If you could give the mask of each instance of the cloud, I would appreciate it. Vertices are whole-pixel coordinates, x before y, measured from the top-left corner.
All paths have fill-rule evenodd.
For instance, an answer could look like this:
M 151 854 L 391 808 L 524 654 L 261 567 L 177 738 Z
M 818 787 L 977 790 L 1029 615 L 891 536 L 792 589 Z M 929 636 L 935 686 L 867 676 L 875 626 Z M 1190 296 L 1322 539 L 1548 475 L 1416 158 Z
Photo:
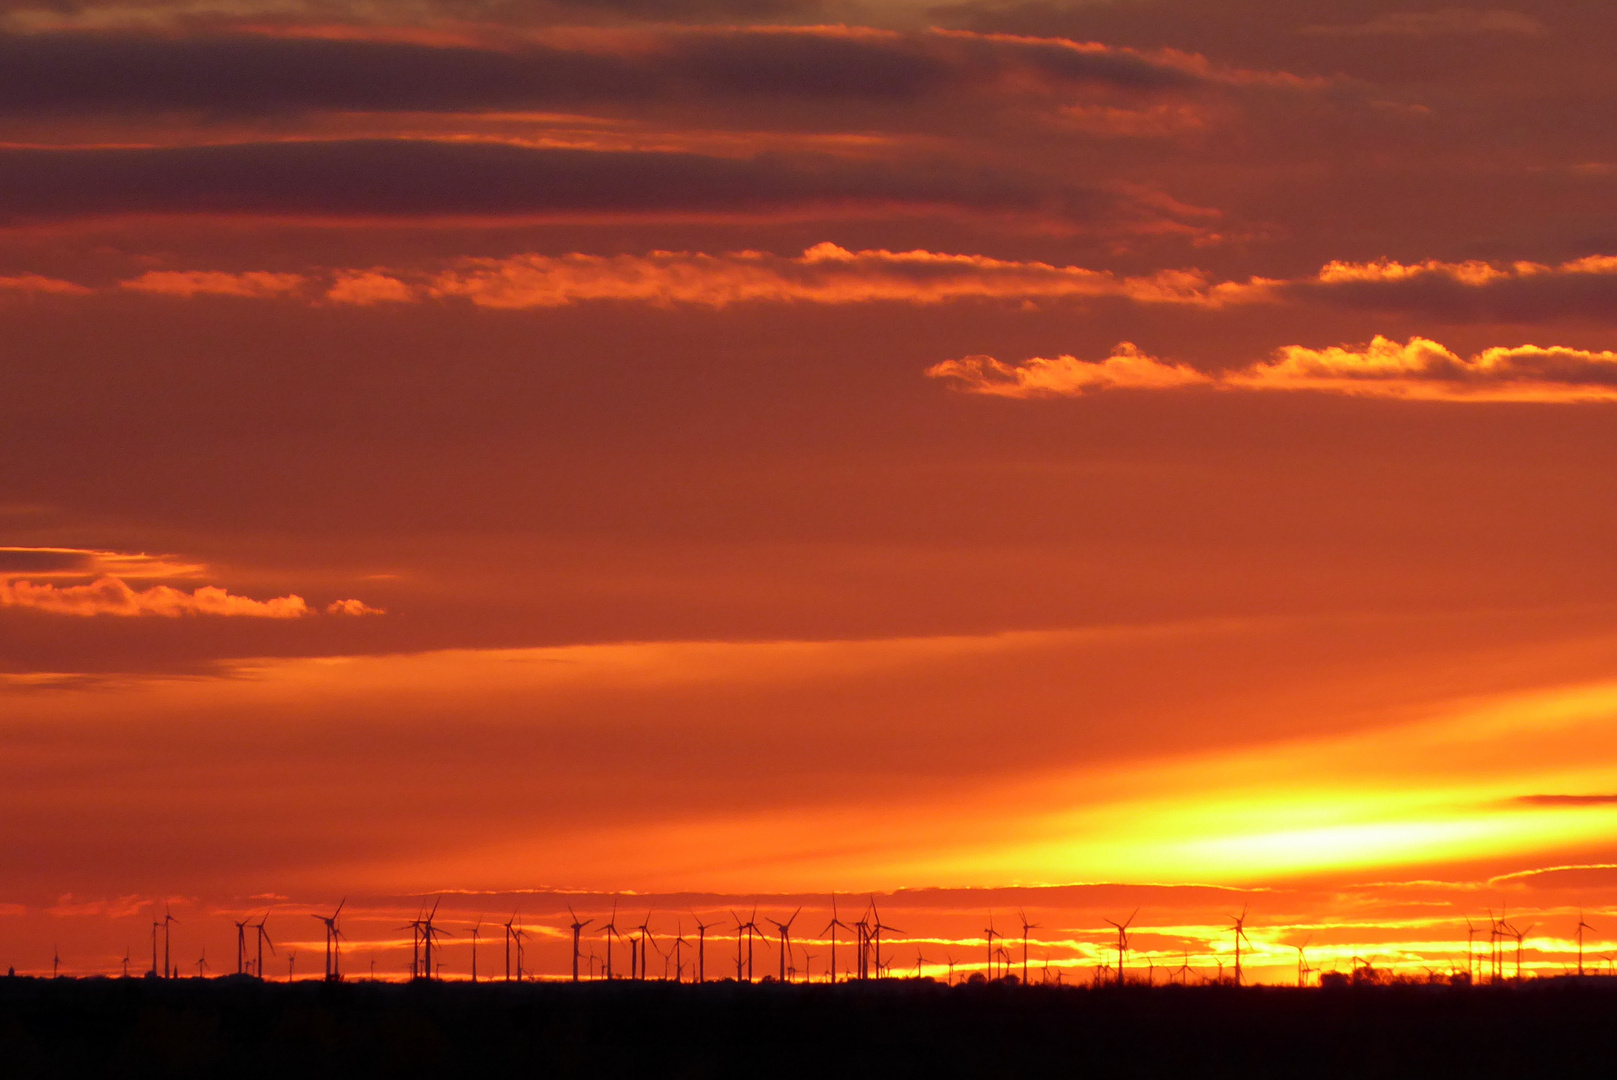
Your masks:
M 178 561 L 174 556 L 119 552 L 107 550 L 63 547 L 0 547 L 0 574 L 27 574 L 33 577 L 79 577 L 106 574 L 126 579 L 195 577 L 205 571 L 205 565 Z
M 1555 794 L 1519 795 L 1514 801 L 1527 805 L 1552 807 L 1561 806 L 1573 807 L 1578 806 L 1617 804 L 1617 794 L 1595 794 L 1577 795 Z
M 1031 213 L 1069 219 L 1091 219 L 1120 206 L 1120 197 L 1024 176 L 938 162 L 888 163 L 809 155 L 762 154 L 738 159 L 681 152 L 590 151 L 480 142 L 413 139 L 289 140 L 285 141 L 154 148 L 0 148 L 0 220 L 20 222 L 116 215 L 246 215 L 260 217 L 346 219 L 545 217 L 610 214 L 743 215 L 819 212 L 832 207 L 890 211 L 902 207 Z
M 140 591 L 132 588 L 121 579 L 108 575 L 86 585 L 59 586 L 52 584 L 37 584 L 24 580 L 0 581 L 0 607 L 20 607 L 53 614 L 77 616 L 113 615 L 122 617 L 208 615 L 280 619 L 300 618 L 312 612 L 303 599 L 295 594 L 262 601 L 234 595 L 219 587 L 203 586 L 190 593 L 160 584 Z
M 211 116 L 280 114 L 316 110 L 352 112 L 466 112 L 680 101 L 861 101 L 901 104 L 943 94 L 1010 97 L 1065 94 L 1088 87 L 1143 94 L 1186 89 L 1225 76 L 1198 57 L 1166 50 L 1151 52 L 1062 39 L 936 31 L 896 32 L 835 26 L 663 27 L 652 29 L 599 29 L 479 38 L 476 32 L 417 41 L 354 30 L 341 36 L 293 29 L 272 33 L 149 33 L 111 30 L 0 34 L 0 112 L 25 115 L 195 111 Z
M 1364 262 L 1334 261 L 1325 265 L 1315 277 L 1289 282 L 1279 290 L 1288 296 L 1346 306 L 1385 311 L 1413 311 L 1451 319 L 1527 322 L 1563 317 L 1580 317 L 1610 322 L 1617 313 L 1617 256 L 1593 255 L 1552 265 L 1529 261 L 1497 263 L 1474 260 L 1458 262 L 1430 260 L 1410 264 L 1387 259 Z
M 0 291 L 20 292 L 30 294 L 82 295 L 93 291 L 87 287 L 71 282 L 31 273 L 0 277 Z
M 150 271 L 137 278 L 121 282 L 119 287 L 135 291 L 190 298 L 199 295 L 226 296 L 249 298 L 278 297 L 296 293 L 304 286 L 305 278 L 298 274 L 258 272 L 234 273 L 207 271 Z
M 407 283 L 380 271 L 343 271 L 338 274 L 333 284 L 326 292 L 326 299 L 334 303 L 363 306 L 379 303 L 407 302 L 416 298 L 416 293 Z
M 337 600 L 328 605 L 325 610 L 328 614 L 350 616 L 364 616 L 385 614 L 385 609 L 371 607 L 358 599 Z
M 1528 345 L 1512 348 L 1491 348 L 1466 359 L 1433 341 L 1417 337 L 1403 344 L 1378 336 L 1367 345 L 1317 349 L 1286 345 L 1273 359 L 1224 376 L 1222 382 L 1228 387 L 1265 390 L 1322 390 L 1353 395 L 1429 400 L 1468 401 L 1567 402 L 1617 400 L 1617 353 Z
M 520 255 L 505 259 L 467 260 L 431 282 L 431 295 L 463 298 L 490 308 L 553 307 L 596 299 L 719 307 L 746 302 L 864 303 L 877 301 L 926 304 L 969 299 L 1027 300 L 1120 297 L 1142 302 L 1217 306 L 1256 298 L 1262 285 L 1213 285 L 1197 271 L 1169 271 L 1133 278 L 1077 267 L 925 251 L 851 250 L 823 242 L 792 258 L 748 251 L 712 255 L 686 252 L 654 252 L 644 256 Z
M 1617 352 L 1596 352 L 1560 347 L 1495 347 L 1465 359 L 1434 341 L 1417 337 L 1402 344 L 1377 335 L 1369 344 L 1318 349 L 1295 345 L 1280 348 L 1271 359 L 1219 374 L 1204 374 L 1190 367 L 1149 356 L 1123 342 L 1106 361 L 1084 361 L 1070 356 L 1031 359 L 1013 366 L 983 355 L 942 362 L 927 370 L 930 377 L 949 379 L 968 392 L 1014 398 L 1077 396 L 1099 389 L 1173 389 L 1208 385 L 1222 390 L 1327 392 L 1355 396 L 1450 402 L 1526 402 L 1557 403 L 1617 401 Z
M 1318 25 L 1306 27 L 1300 32 L 1314 36 L 1343 37 L 1430 37 L 1498 33 L 1537 36 L 1547 32 L 1545 25 L 1537 19 L 1522 12 L 1500 9 L 1447 8 L 1428 12 L 1393 12 L 1384 14 L 1363 23 L 1338 25 Z
M 927 370 L 928 376 L 954 380 L 964 388 L 974 393 L 1017 398 L 1076 396 L 1102 389 L 1172 389 L 1213 383 L 1210 377 L 1184 365 L 1168 363 L 1146 355 L 1131 343 L 1120 343 L 1104 361 L 1085 361 L 1066 354 L 1052 359 L 1036 358 L 1012 367 L 985 355 L 942 362 Z

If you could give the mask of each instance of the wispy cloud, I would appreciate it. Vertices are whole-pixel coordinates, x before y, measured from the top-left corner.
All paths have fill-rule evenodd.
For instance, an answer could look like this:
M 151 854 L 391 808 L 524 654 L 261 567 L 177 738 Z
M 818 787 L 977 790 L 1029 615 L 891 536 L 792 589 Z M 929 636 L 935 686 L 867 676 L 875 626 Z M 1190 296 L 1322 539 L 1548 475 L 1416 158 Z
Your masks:
M 183 561 L 173 555 L 154 555 L 85 548 L 59 547 L 14 547 L 0 547 L 0 577 L 9 574 L 26 574 L 32 577 L 80 577 L 96 575 L 110 575 L 125 579 L 163 579 L 197 577 L 207 569 L 203 564 Z
M 1215 383 L 1214 378 L 1186 365 L 1166 362 L 1142 353 L 1133 343 L 1121 342 L 1105 360 L 1085 361 L 1069 355 L 1052 358 L 1035 358 L 1018 365 L 1007 365 L 989 356 L 974 356 L 942 362 L 927 370 L 928 376 L 951 379 L 973 392 L 1006 397 L 1076 396 L 1102 389 L 1171 389 Z
M 1284 346 L 1269 360 L 1214 374 L 1149 356 L 1125 342 L 1103 361 L 1086 361 L 1070 356 L 1035 358 L 1011 366 L 985 355 L 945 361 L 927 370 L 930 377 L 949 379 L 968 392 L 1012 398 L 1075 396 L 1106 388 L 1159 390 L 1203 386 L 1224 390 L 1273 391 L 1316 391 L 1358 396 L 1432 401 L 1561 403 L 1617 400 L 1617 352 L 1528 345 L 1487 349 L 1467 359 L 1432 340 L 1416 337 L 1403 344 L 1377 335 L 1369 344 L 1312 348 L 1298 345 Z
M 200 295 L 252 298 L 278 297 L 296 293 L 304 286 L 305 278 L 300 274 L 260 272 L 233 273 L 213 271 L 153 271 L 120 283 L 121 288 L 148 293 L 190 298 Z
M 1503 9 L 1478 9 L 1459 7 L 1420 12 L 1390 12 L 1361 23 L 1305 26 L 1302 33 L 1314 36 L 1341 37 L 1431 37 L 1499 33 L 1521 35 L 1541 35 L 1548 31 L 1541 21 L 1522 12 Z
M 117 577 L 106 576 L 86 585 L 38 584 L 24 580 L 0 582 L 0 607 L 26 608 L 53 614 L 84 617 L 105 615 L 124 617 L 155 616 L 172 618 L 190 615 L 204 615 L 283 619 L 301 618 L 313 613 L 302 597 L 293 594 L 262 601 L 229 593 L 223 588 L 205 585 L 191 592 L 159 584 L 139 591 Z

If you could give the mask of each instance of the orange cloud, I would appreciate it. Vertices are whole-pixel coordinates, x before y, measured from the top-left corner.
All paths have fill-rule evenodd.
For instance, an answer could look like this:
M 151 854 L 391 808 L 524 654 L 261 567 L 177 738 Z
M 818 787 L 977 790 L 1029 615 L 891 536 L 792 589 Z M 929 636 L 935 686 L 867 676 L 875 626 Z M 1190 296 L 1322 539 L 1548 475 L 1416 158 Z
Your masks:
M 262 272 L 231 273 L 212 271 L 150 271 L 137 278 L 121 282 L 120 287 L 140 292 L 189 298 L 200 295 L 228 296 L 246 298 L 264 298 L 285 296 L 300 291 L 306 279 L 298 274 Z
M 407 283 L 397 278 L 376 270 L 360 271 L 351 270 L 339 272 L 334 283 L 326 293 L 326 300 L 336 303 L 364 306 L 378 303 L 407 302 L 416 299 L 416 293 Z
M 1465 359 L 1435 341 L 1417 337 L 1402 344 L 1378 335 L 1369 344 L 1316 349 L 1295 345 L 1280 348 L 1273 359 L 1214 375 L 1146 355 L 1130 343 L 1121 343 L 1105 361 L 1085 361 L 1072 357 L 1034 358 L 1013 366 L 983 355 L 945 361 L 926 370 L 929 377 L 951 379 L 969 392 L 1005 397 L 1076 396 L 1098 389 L 1174 389 L 1201 384 L 1227 390 L 1304 390 L 1410 400 L 1568 403 L 1617 400 L 1617 352 L 1525 345 L 1513 348 L 1495 347 Z
M 77 548 L 0 546 L 0 575 L 23 573 L 33 577 L 83 577 L 109 575 L 123 579 L 195 577 L 206 571 L 205 565 L 180 561 L 173 556 Z
M 352 616 L 360 616 L 385 614 L 385 609 L 375 608 L 368 605 L 357 599 L 348 599 L 331 602 L 325 609 L 328 614 Z
M 90 288 L 71 282 L 31 273 L 25 273 L 20 275 L 0 276 L 0 290 L 36 294 L 41 293 L 67 295 L 79 295 L 91 292 Z
M 1269 390 L 1322 390 L 1353 395 L 1451 401 L 1532 401 L 1561 402 L 1617 400 L 1617 353 L 1525 345 L 1513 348 L 1491 348 L 1466 359 L 1434 341 L 1417 337 L 1401 344 L 1378 335 L 1367 345 L 1316 349 L 1286 345 L 1273 360 L 1222 376 L 1222 385 L 1234 388 Z
M 926 371 L 930 377 L 954 379 L 970 392 L 1008 397 L 1079 396 L 1086 392 L 1110 388 L 1129 389 L 1168 389 L 1213 383 L 1214 379 L 1186 365 L 1165 362 L 1145 354 L 1130 342 L 1120 343 L 1106 360 L 1085 361 L 1066 354 L 1052 359 L 1035 358 L 1015 366 L 1004 364 L 989 356 L 975 356 L 941 362 Z
M 748 250 L 721 254 L 657 251 L 644 256 L 520 255 L 509 258 L 467 260 L 431 282 L 430 296 L 465 298 L 490 309 L 555 307 L 594 299 L 720 307 L 743 302 L 801 302 L 831 304 L 882 302 L 929 304 L 968 299 L 1035 299 L 1121 297 L 1141 302 L 1216 306 L 1263 297 L 1267 282 L 1213 284 L 1197 270 L 1165 271 L 1143 277 L 1125 277 L 1079 267 L 925 251 L 851 250 L 823 242 L 792 258 Z
M 54 614 L 77 616 L 111 615 L 128 617 L 141 616 L 181 617 L 189 614 L 283 619 L 304 617 L 312 612 L 303 599 L 295 594 L 261 601 L 228 593 L 225 589 L 207 585 L 190 592 L 160 585 L 137 591 L 118 578 L 108 575 L 86 585 L 61 586 L 35 583 L 24 580 L 0 581 L 0 607 L 22 607 Z

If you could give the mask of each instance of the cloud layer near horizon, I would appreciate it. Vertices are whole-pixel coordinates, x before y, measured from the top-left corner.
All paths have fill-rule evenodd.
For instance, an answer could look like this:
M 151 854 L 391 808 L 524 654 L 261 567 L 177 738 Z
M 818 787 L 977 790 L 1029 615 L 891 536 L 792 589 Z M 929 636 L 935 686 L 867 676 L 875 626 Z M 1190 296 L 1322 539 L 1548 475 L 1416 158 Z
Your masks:
M 1147 355 L 1131 343 L 1122 343 L 1105 360 L 1087 361 L 1069 355 L 1032 359 L 1011 366 L 984 355 L 941 362 L 927 370 L 928 376 L 948 380 L 967 392 L 1010 398 L 1077 396 L 1104 389 L 1162 390 L 1202 387 L 1225 390 L 1325 392 L 1353 396 L 1429 401 L 1570 403 L 1617 400 L 1617 352 L 1534 346 L 1492 347 L 1466 359 L 1434 341 L 1415 337 L 1402 344 L 1377 335 L 1369 344 L 1318 349 L 1295 345 L 1280 348 L 1273 359 L 1214 374 Z

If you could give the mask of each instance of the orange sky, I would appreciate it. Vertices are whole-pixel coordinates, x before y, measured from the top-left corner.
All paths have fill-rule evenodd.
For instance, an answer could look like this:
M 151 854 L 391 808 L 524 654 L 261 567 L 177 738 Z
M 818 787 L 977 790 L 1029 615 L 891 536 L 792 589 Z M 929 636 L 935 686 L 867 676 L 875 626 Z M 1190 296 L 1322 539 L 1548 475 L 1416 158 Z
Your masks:
M 384 18 L 373 5 L 275 0 L 0 5 L 0 573 L 0 963 L 107 972 L 148 954 L 151 914 L 170 904 L 187 959 L 234 967 L 233 921 L 270 908 L 288 947 L 315 964 L 314 919 L 345 896 L 353 963 L 397 976 L 409 963 L 397 926 L 439 893 L 451 927 L 521 915 L 541 973 L 566 969 L 565 912 L 653 911 L 658 934 L 737 909 L 825 924 L 831 894 L 878 894 L 900 965 L 982 962 L 984 921 L 1036 920 L 1030 962 L 1089 979 L 1116 920 L 1138 907 L 1137 962 L 1213 973 L 1231 948 L 1224 916 L 1248 908 L 1256 978 L 1290 981 L 1305 939 L 1315 967 L 1463 965 L 1465 926 L 1505 907 L 1528 936 L 1529 970 L 1562 971 L 1582 908 L 1593 954 L 1617 949 L 1617 576 L 1609 552 L 1617 395 L 1617 150 L 1607 112 L 1617 15 L 1569 0 L 1520 7 L 1411 0 L 912 4 L 827 0 L 420 2 Z

